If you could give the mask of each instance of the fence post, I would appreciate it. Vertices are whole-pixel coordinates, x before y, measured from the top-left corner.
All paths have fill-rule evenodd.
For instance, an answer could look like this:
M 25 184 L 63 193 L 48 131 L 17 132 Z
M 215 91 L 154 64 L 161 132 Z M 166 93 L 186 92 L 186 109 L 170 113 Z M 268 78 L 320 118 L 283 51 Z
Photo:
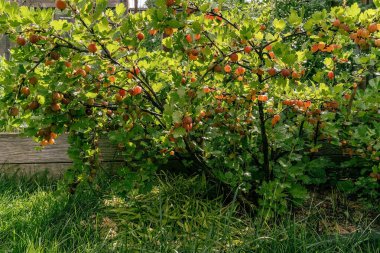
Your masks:
M 137 13 L 139 8 L 138 7 L 138 0 L 134 0 L 134 5 L 135 11 L 133 12 Z
M 368 5 L 373 3 L 373 0 L 361 0 L 363 4 L 364 4 Z

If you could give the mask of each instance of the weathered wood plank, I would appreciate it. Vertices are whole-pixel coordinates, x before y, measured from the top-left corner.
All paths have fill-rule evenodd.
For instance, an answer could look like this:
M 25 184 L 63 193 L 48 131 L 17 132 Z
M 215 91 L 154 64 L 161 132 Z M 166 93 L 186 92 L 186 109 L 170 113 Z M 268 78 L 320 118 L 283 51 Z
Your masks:
M 0 164 L 38 164 L 61 163 L 71 163 L 71 161 L 67 154 L 67 151 L 69 147 L 67 140 L 67 135 L 59 136 L 56 141 L 56 144 L 47 146 L 41 152 L 34 149 L 39 145 L 30 138 L 22 137 L 16 133 L 0 133 Z M 115 146 L 110 144 L 107 140 L 103 139 L 98 143 L 101 151 L 101 161 L 105 162 L 122 161 L 119 154 L 119 150 Z M 325 144 L 323 148 L 319 152 L 314 155 L 315 157 L 322 156 L 341 159 L 347 157 L 341 153 L 342 151 L 327 144 Z
M 42 173 L 46 172 L 49 177 L 57 178 L 62 177 L 66 170 L 72 166 L 72 163 L 46 163 L 42 164 L 6 164 L 0 165 L 0 174 L 15 175 L 21 176 L 20 175 L 30 176 L 34 175 L 38 173 Z M 109 170 L 115 170 L 123 166 L 123 163 L 118 161 L 113 162 L 106 162 L 102 163 L 102 168 Z
M 71 166 L 71 163 L 48 163 L 44 164 L 4 164 L 0 166 L 0 173 L 3 173 L 9 175 L 15 175 L 13 174 L 30 176 L 39 173 L 47 172 L 47 174 L 51 177 L 57 178 L 62 176 L 67 169 Z
M 31 138 L 23 137 L 16 133 L 0 133 L 0 172 L 5 172 L 8 174 L 12 174 L 16 172 L 19 174 L 30 175 L 47 170 L 54 176 L 60 176 L 68 168 L 72 165 L 72 162 L 68 156 L 67 151 L 69 147 L 67 135 L 62 135 L 57 138 L 56 144 L 45 147 L 42 151 L 38 151 L 34 148 L 40 144 L 34 142 Z M 111 169 L 116 169 L 123 166 L 123 160 L 120 156 L 119 150 L 106 139 L 100 139 L 99 144 L 101 155 L 102 166 Z M 319 152 L 313 155 L 317 157 L 323 156 L 329 158 L 336 162 L 349 159 L 351 158 L 342 154 L 342 151 L 325 143 L 324 147 Z M 182 166 L 179 161 L 173 161 L 164 167 L 173 171 L 180 170 Z
M 56 141 L 56 144 L 47 146 L 42 151 L 38 151 L 34 148 L 39 144 L 34 142 L 31 138 L 21 137 L 17 134 L 7 134 L 0 134 L 0 164 L 38 164 L 61 163 L 71 163 L 71 161 L 67 154 L 67 151 L 69 147 L 67 140 L 67 135 L 59 136 Z M 110 144 L 109 142 L 102 140 L 99 144 L 101 151 L 101 159 L 103 162 L 120 161 L 117 148 Z
M 39 145 L 30 138 L 21 137 L 17 134 L 0 134 L 0 164 L 6 163 L 13 164 L 23 164 L 46 163 L 64 163 L 71 162 L 67 154 L 67 150 L 69 146 L 66 135 L 60 136 L 56 141 L 56 145 L 51 145 L 45 148 L 41 151 L 36 151 L 35 147 Z

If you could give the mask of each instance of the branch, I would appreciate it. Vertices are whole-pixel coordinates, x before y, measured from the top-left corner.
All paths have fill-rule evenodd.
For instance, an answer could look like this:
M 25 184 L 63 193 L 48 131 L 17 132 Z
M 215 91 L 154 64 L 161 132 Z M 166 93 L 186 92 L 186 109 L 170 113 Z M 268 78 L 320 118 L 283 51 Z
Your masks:
M 95 32 L 92 27 L 90 27 L 87 25 L 79 14 L 76 15 L 76 16 L 82 24 L 91 34 L 96 42 L 100 45 L 102 49 L 105 53 L 107 58 L 114 64 L 119 66 L 126 71 L 133 74 L 135 78 L 139 80 L 153 95 L 155 99 L 155 101 L 153 98 L 151 94 L 144 89 L 144 91 L 149 97 L 149 99 L 153 104 L 156 107 L 162 112 L 163 111 L 163 107 L 152 87 L 147 83 L 147 79 L 145 80 L 142 79 L 133 72 L 120 63 L 115 59 L 112 56 L 110 52 L 103 43 L 101 43 Z M 69 3 L 69 6 L 73 11 L 75 14 L 75 11 L 71 5 Z
M 35 71 L 35 70 L 50 54 L 52 52 L 58 47 L 56 46 L 55 45 L 52 49 L 47 52 L 44 56 L 40 58 L 32 68 L 28 71 L 26 75 L 30 73 Z M 16 94 L 15 99 L 13 103 L 13 105 L 15 104 L 20 94 L 22 86 L 24 85 L 26 77 L 24 76 L 21 81 L 19 85 L 18 86 L 18 90 Z
M 211 45 L 214 45 L 220 53 L 221 53 L 223 57 L 225 57 L 225 53 L 216 45 L 215 41 L 214 41 L 211 39 L 206 31 L 203 32 L 203 33 L 208 40 L 213 44 Z
M 60 40 L 64 42 L 65 43 L 67 44 L 65 45 L 57 43 L 55 43 L 57 46 L 62 47 L 73 49 L 80 52 L 87 53 L 88 51 L 87 49 L 83 49 L 76 46 L 74 44 L 67 40 L 57 35 L 53 35 L 55 34 L 51 35 L 55 38 Z

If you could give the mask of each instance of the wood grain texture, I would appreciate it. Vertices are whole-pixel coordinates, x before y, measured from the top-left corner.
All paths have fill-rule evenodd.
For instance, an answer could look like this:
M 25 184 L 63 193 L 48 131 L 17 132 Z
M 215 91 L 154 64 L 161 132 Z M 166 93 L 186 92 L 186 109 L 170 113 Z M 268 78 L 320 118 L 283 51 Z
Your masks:
M 0 166 L 0 174 L 12 175 L 23 176 L 30 176 L 43 173 L 47 173 L 48 176 L 53 178 L 57 178 L 62 177 L 64 173 L 71 165 L 71 163 L 48 163 L 44 164 L 4 164 Z
M 67 154 L 67 151 L 69 147 L 67 140 L 67 135 L 59 136 L 56 141 L 56 144 L 45 147 L 42 151 L 37 151 L 35 148 L 39 145 L 30 138 L 21 137 L 17 134 L 0 134 L 0 164 L 38 164 L 61 163 L 71 163 L 71 161 Z M 121 161 L 117 148 L 115 147 L 105 140 L 102 140 L 98 143 L 101 150 L 101 161 L 106 162 Z
M 17 134 L 0 134 L 0 164 L 6 163 L 11 164 L 22 164 L 45 163 L 65 163 L 71 162 L 67 154 L 67 149 L 69 146 L 67 142 L 67 136 L 60 136 L 56 141 L 56 145 L 51 145 L 47 147 L 41 151 L 36 151 L 35 148 L 39 145 L 30 138 L 21 137 Z
M 50 177 L 54 178 L 58 178 L 62 177 L 66 170 L 71 167 L 72 163 L 46 163 L 42 164 L 4 164 L 0 165 L 0 174 L 12 175 L 23 176 L 33 176 L 33 175 L 46 173 Z M 102 163 L 102 168 L 108 170 L 113 170 L 115 171 L 123 166 L 123 163 L 115 161 L 117 162 L 106 162 Z
M 67 139 L 68 135 L 62 135 L 57 138 L 56 144 L 47 146 L 43 150 L 39 151 L 35 149 L 39 144 L 34 142 L 31 138 L 23 137 L 16 133 L 0 133 L 0 173 L 4 170 L 7 174 L 12 173 L 31 175 L 47 170 L 54 176 L 60 175 L 73 164 L 67 154 L 69 146 Z M 124 163 L 119 150 L 106 139 L 99 140 L 99 147 L 101 151 L 101 155 L 102 167 L 112 169 L 116 169 L 122 167 Z M 318 153 L 314 154 L 314 158 L 321 157 L 327 157 L 335 162 L 339 162 L 350 159 L 352 157 L 343 155 L 340 149 L 327 144 L 324 144 L 322 149 Z M 182 164 L 178 161 L 174 161 L 168 164 L 164 168 L 176 171 L 181 170 Z

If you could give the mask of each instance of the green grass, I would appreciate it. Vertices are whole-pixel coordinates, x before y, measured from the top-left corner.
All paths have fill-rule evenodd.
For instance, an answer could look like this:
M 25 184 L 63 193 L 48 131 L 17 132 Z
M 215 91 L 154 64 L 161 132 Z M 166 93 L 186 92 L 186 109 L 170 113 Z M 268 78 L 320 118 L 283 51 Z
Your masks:
M 322 210 L 313 209 L 305 215 L 291 215 L 270 223 L 264 221 L 257 217 L 253 219 L 238 209 L 232 193 L 228 203 L 214 192 L 218 190 L 200 178 L 195 177 L 186 179 L 180 176 L 159 176 L 153 191 L 147 194 L 132 194 L 126 198 L 115 197 L 110 190 L 102 195 L 84 191 L 72 196 L 63 191 L 58 182 L 43 176 L 29 178 L 4 176 L 0 177 L 0 252 L 380 252 L 380 240 L 371 233 L 371 228 L 378 220 L 362 219 L 357 224 L 357 232 L 347 235 L 321 231 L 318 224 L 327 219 Z

